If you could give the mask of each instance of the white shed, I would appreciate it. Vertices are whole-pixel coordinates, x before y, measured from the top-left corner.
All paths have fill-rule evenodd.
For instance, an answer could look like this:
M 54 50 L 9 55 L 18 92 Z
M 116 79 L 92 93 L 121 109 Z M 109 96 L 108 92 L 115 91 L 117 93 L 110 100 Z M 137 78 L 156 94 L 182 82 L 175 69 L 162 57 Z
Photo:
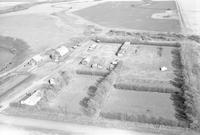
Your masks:
M 43 61 L 43 57 L 39 54 L 38 54 L 34 56 L 33 56 L 28 63 L 28 64 L 32 65 L 36 65 L 41 62 Z
M 43 59 L 43 57 L 39 54 L 34 56 L 33 55 L 32 59 L 38 62 L 42 61 Z
M 29 97 L 21 101 L 21 105 L 22 104 L 33 106 L 37 104 L 41 99 L 42 98 L 42 94 L 41 91 L 37 90 L 39 91 L 36 91 Z
M 163 71 L 167 71 L 168 70 L 167 67 L 164 66 L 159 68 L 161 69 L 159 70 Z
M 56 53 L 57 51 L 61 57 L 65 55 L 69 52 L 69 49 L 65 46 L 60 46 L 60 47 L 56 49 Z

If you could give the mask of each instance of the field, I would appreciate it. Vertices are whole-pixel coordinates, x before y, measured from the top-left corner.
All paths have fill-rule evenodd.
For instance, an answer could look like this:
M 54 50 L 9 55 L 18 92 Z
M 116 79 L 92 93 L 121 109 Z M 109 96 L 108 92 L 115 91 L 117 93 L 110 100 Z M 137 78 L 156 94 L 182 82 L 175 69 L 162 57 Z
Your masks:
M 126 54 L 123 59 L 123 64 L 120 71 L 119 76 L 116 82 L 116 88 L 126 89 L 127 88 L 131 90 L 145 90 L 158 91 L 163 92 L 161 91 L 169 92 L 173 92 L 178 90 L 178 89 L 174 87 L 171 83 L 175 76 L 174 73 L 175 68 L 172 65 L 173 59 L 172 51 L 177 48 L 175 47 L 167 47 L 155 46 L 143 45 L 139 45 L 135 44 L 137 45 L 132 45 L 126 50 L 128 50 Z M 163 67 L 167 67 L 167 71 L 164 71 L 164 72 L 159 69 Z
M 136 117 L 139 115 L 144 115 L 149 118 L 154 117 L 158 119 L 160 117 L 171 120 L 176 120 L 175 116 L 175 112 L 173 104 L 173 102 L 170 98 L 171 95 L 169 94 L 146 92 L 128 91 L 112 90 L 102 109 L 102 113 L 107 113 L 114 114 L 119 113 L 124 114 L 133 115 Z
M 68 30 L 64 29 L 61 27 L 59 28 L 56 24 L 57 20 L 52 17 L 41 15 L 34 14 L 32 15 L 25 15 L 5 16 L 0 16 L 0 34 L 3 35 L 19 38 L 25 41 L 30 47 L 33 51 L 38 52 L 39 52 L 48 48 L 53 48 L 69 40 L 70 37 L 73 37 L 74 33 L 70 30 L 70 26 Z
M 105 118 L 112 119 L 124 120 L 133 121 L 138 121 L 142 122 L 147 121 L 151 123 L 155 120 L 161 121 L 165 123 L 166 121 L 177 122 L 175 109 L 174 102 L 171 96 L 176 91 L 180 90 L 170 83 L 175 78 L 174 71 L 175 69 L 172 64 L 174 57 L 172 51 L 178 48 L 171 46 L 157 46 L 146 44 L 135 44 L 133 43 L 124 47 L 126 52 L 124 55 L 116 57 L 115 55 L 117 51 L 117 45 L 119 49 L 119 44 L 100 43 L 101 48 L 97 48 L 94 52 L 96 55 L 103 50 L 102 52 L 103 56 L 107 56 L 106 52 L 110 50 L 108 46 L 113 46 L 113 50 L 116 50 L 109 53 L 110 54 L 109 58 L 120 58 L 122 63 L 119 68 L 116 72 L 118 76 L 114 83 L 115 88 L 111 90 L 108 97 L 104 102 L 100 115 Z M 164 66 L 167 67 L 167 71 L 161 71 L 160 68 Z M 99 52 L 95 52 L 97 50 Z
M 14 56 L 9 50 L 4 48 L 0 47 L 0 69 L 1 69 L 3 65 L 9 63 L 12 59 Z
M 134 78 L 141 79 L 147 79 L 164 81 L 168 81 L 174 77 L 173 73 L 173 69 L 174 69 L 171 64 L 171 63 L 173 59 L 171 52 L 171 51 L 176 48 L 172 47 L 153 46 L 143 45 L 139 45 L 135 44 L 137 45 L 132 45 L 126 50 L 128 50 L 126 54 L 125 54 L 123 67 L 122 68 L 121 75 L 125 76 L 125 75 L 130 73 L 136 77 Z M 169 69 L 165 72 L 160 71 L 160 67 L 164 67 L 163 66 L 167 67 Z
M 0 72 L 2 73 L 11 69 L 17 66 L 23 62 L 28 57 L 28 53 L 30 52 L 28 45 L 22 40 L 15 38 L 3 36 L 0 36 Z
M 177 16 L 176 19 L 171 19 L 170 17 L 166 19 L 158 19 L 152 18 L 153 15 L 159 13 L 165 13 L 167 9 L 169 9 L 176 12 L 176 5 L 174 1 L 153 1 L 152 3 L 146 4 L 142 2 L 108 2 L 91 7 L 87 8 L 74 12 L 74 14 L 78 15 L 86 19 L 96 23 L 107 27 L 118 28 L 123 28 L 141 30 L 150 31 L 171 32 L 180 32 L 180 26 L 179 21 Z

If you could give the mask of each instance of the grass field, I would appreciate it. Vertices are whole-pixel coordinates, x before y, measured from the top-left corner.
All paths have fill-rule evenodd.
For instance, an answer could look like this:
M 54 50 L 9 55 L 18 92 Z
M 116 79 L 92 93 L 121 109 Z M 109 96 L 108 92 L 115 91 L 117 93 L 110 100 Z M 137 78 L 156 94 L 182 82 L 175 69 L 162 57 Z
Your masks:
M 112 113 L 110 114 L 114 113 L 131 114 L 136 116 L 139 115 L 145 115 L 148 117 L 153 117 L 157 118 L 161 117 L 166 119 L 175 120 L 176 120 L 175 116 L 175 112 L 173 104 L 173 102 L 170 98 L 170 94 L 155 93 L 149 92 L 144 92 L 126 91 L 122 91 L 114 90 L 112 91 L 111 91 L 110 95 L 106 101 L 102 109 L 102 112 L 106 113 L 107 112 Z
M 131 75 L 138 79 L 145 79 L 165 81 L 168 81 L 174 77 L 173 72 L 174 69 L 171 63 L 173 59 L 171 52 L 174 48 L 172 47 L 166 47 L 139 45 L 133 45 L 129 47 L 128 51 L 124 57 L 123 66 L 121 70 L 120 76 L 124 78 L 128 77 L 127 79 L 131 77 Z M 168 70 L 164 72 L 160 71 L 160 67 L 164 67 L 163 66 L 167 67 Z
M 125 28 L 141 30 L 153 31 L 172 32 L 178 32 L 180 31 L 180 27 L 179 20 L 177 19 L 154 19 L 153 20 L 152 15 L 158 13 L 163 13 L 168 9 L 175 10 L 176 12 L 176 5 L 174 1 L 154 1 L 149 4 L 145 4 L 142 2 L 109 2 L 101 4 L 91 7 L 87 8 L 74 12 L 74 14 L 78 15 L 86 19 L 94 22 L 101 25 L 109 27 L 118 28 Z
M 23 40 L 10 37 L 1 36 L 0 34 L 0 72 L 4 72 L 9 70 L 17 66 L 23 62 L 28 56 L 28 52 L 29 54 L 30 52 L 28 45 Z
M 14 56 L 8 49 L 0 47 L 0 70 L 1 68 L 4 64 L 5 64 L 9 63 L 12 59 Z
M 79 75 L 81 76 L 74 76 L 70 81 L 68 86 L 64 88 L 63 89 L 58 95 L 56 98 L 49 102 L 49 104 L 50 108 L 54 108 L 61 109 L 66 111 L 66 113 L 69 113 L 82 114 L 80 102 L 87 94 L 87 89 L 88 91 L 89 86 L 94 85 L 99 77 L 91 76 L 82 75 L 84 76 Z
M 70 27 L 66 29 L 62 27 L 57 27 L 55 18 L 44 15 L 38 15 L 34 14 L 32 15 L 22 15 L 8 16 L 4 16 L 0 17 L 0 34 L 13 37 L 19 38 L 27 42 L 31 49 L 32 49 L 37 52 L 51 47 L 54 48 L 64 42 L 68 41 L 70 37 L 71 37 L 76 33 L 71 30 Z

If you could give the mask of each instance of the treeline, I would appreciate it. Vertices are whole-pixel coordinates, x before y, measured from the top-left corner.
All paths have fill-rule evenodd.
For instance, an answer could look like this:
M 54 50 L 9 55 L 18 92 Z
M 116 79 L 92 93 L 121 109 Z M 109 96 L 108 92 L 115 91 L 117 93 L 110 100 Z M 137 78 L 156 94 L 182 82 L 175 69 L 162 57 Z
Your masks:
M 196 115 L 195 113 L 194 105 L 193 96 L 190 91 L 190 87 L 186 85 L 185 80 L 185 75 L 183 71 L 184 67 L 183 63 L 182 65 L 181 49 L 173 49 L 172 52 L 173 58 L 172 65 L 175 69 L 174 72 L 175 76 L 174 80 L 171 80 L 170 83 L 181 90 L 172 94 L 171 99 L 173 100 L 176 112 L 176 118 L 180 121 L 184 122 L 187 127 L 189 128 L 193 128 L 197 126 L 192 122 L 194 121 L 193 116 Z
M 182 59 L 182 63 L 184 64 L 183 70 L 184 76 L 184 83 L 188 86 L 184 93 L 185 101 L 186 99 L 185 103 L 187 106 L 187 114 L 190 118 L 192 122 L 191 121 L 190 127 L 199 131 L 200 131 L 200 109 L 199 105 L 200 101 L 200 96 L 199 86 L 200 88 L 199 77 L 200 66 L 199 63 L 199 48 L 200 50 L 199 44 L 197 44 L 194 42 L 185 42 L 181 50 Z
M 164 41 L 174 41 L 181 40 L 185 39 L 185 36 L 183 34 L 177 33 L 167 33 L 161 32 L 163 33 L 157 32 L 131 32 L 116 30 L 110 30 L 107 34 L 107 35 L 112 36 L 133 36 L 139 38 L 137 39 L 146 40 L 154 40 L 161 41 L 159 40 Z
M 107 74 L 103 76 L 98 80 L 97 81 L 95 85 L 89 87 L 88 89 L 87 96 L 83 98 L 80 102 L 80 104 L 82 107 L 83 112 L 87 115 L 92 116 L 98 115 L 98 114 L 100 111 L 101 106 L 102 106 L 105 99 L 107 95 L 107 94 L 113 85 L 113 81 L 116 79 L 116 75 L 114 71 L 119 64 L 120 62 L 115 66 L 113 70 L 107 73 Z
M 106 34 L 109 36 L 121 36 L 126 37 L 124 36 L 128 37 L 126 36 L 132 37 L 136 37 L 138 39 L 142 40 L 146 40 L 151 41 L 149 40 L 160 41 L 177 41 L 190 40 L 194 41 L 198 43 L 200 43 L 200 36 L 198 35 L 184 35 L 180 33 L 168 33 L 152 32 L 131 32 L 116 30 L 111 30 Z
M 152 124 L 160 126 L 162 125 L 167 126 L 171 126 L 175 127 L 173 126 L 183 127 L 187 127 L 184 122 L 173 120 L 166 119 L 161 117 L 157 118 L 152 116 L 150 117 L 145 116 L 147 115 L 142 115 L 136 114 L 138 115 L 134 114 L 118 113 L 102 112 L 101 111 L 100 116 L 104 118 L 109 119 L 124 121 L 136 122 Z
M 164 87 L 166 86 L 161 87 L 153 86 L 149 86 L 134 84 L 119 83 L 115 83 L 117 84 L 114 84 L 114 86 L 116 89 L 125 90 L 141 91 L 154 92 L 167 93 L 171 93 L 179 91 L 180 90 L 176 88 Z
M 85 70 L 78 70 L 80 69 L 76 70 L 76 73 L 79 74 L 86 75 L 99 76 L 107 76 L 108 73 L 109 75 L 109 71 L 99 71 Z
M 116 43 L 121 44 L 127 41 L 130 42 L 132 43 L 130 44 L 136 44 L 155 46 L 160 46 L 175 47 L 180 47 L 181 45 L 181 44 L 175 41 L 153 41 L 145 40 L 141 40 L 136 37 L 128 37 L 116 36 L 112 37 L 100 36 L 95 36 L 97 37 L 92 37 L 92 40 L 97 41 L 99 41 L 105 43 Z

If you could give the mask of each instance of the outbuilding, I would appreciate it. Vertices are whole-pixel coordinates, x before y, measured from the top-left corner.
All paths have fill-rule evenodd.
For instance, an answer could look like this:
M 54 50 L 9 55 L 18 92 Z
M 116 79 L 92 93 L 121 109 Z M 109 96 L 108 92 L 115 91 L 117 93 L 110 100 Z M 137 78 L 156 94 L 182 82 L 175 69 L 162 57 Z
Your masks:
M 65 46 L 61 46 L 57 48 L 56 51 L 61 57 L 65 56 L 69 51 L 69 49 Z
M 160 67 L 160 71 L 167 71 L 168 70 L 167 67 L 163 66 L 164 67 Z
M 39 54 L 38 54 L 34 56 L 33 56 L 28 63 L 28 64 L 32 65 L 36 65 L 42 62 L 43 61 L 43 57 Z
M 37 104 L 41 99 L 42 98 L 42 94 L 41 91 L 38 90 L 33 93 L 31 94 L 33 95 L 31 95 L 25 99 L 23 100 L 21 100 L 21 104 L 30 105 L 28 106 L 33 106 Z
M 61 57 L 63 57 L 67 54 L 69 53 L 69 49 L 65 46 L 61 46 L 51 52 L 49 56 L 52 60 L 58 61 Z

